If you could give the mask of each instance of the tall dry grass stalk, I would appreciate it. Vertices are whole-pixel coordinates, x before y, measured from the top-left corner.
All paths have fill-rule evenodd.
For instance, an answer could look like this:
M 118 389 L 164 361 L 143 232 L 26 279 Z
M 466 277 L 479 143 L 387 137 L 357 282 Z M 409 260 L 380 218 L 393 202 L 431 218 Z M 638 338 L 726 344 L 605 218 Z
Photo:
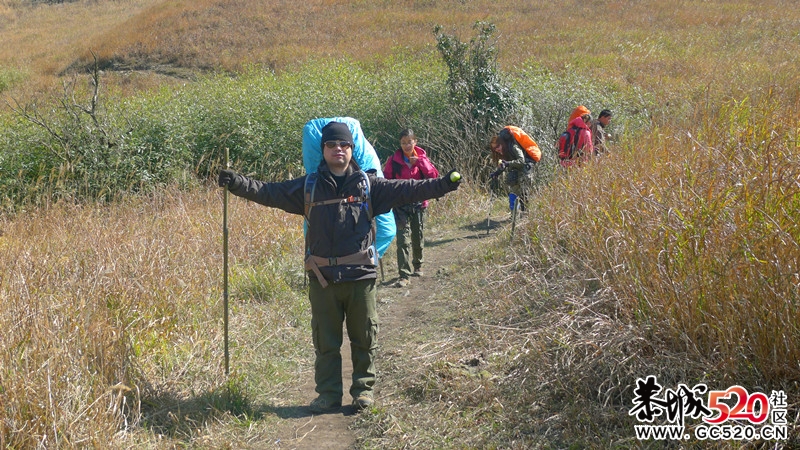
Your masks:
M 800 176 L 798 118 L 768 95 L 758 99 L 728 102 L 710 109 L 698 108 L 698 122 L 685 131 L 666 127 L 638 142 L 628 142 L 608 156 L 595 160 L 588 167 L 565 174 L 548 189 L 540 206 L 548 220 L 535 228 L 535 235 L 558 242 L 573 259 L 581 261 L 588 273 L 621 294 L 624 312 L 636 325 L 646 327 L 653 338 L 668 340 L 674 348 L 713 362 L 708 375 L 729 382 L 766 381 L 779 386 L 800 379 Z
M 4 221 L 0 243 L 0 297 L 4 299 L 0 308 L 0 368 L 0 446 L 5 448 L 48 447 L 99 447 L 123 438 L 142 420 L 142 400 L 159 396 L 178 400 L 213 391 L 225 382 L 222 364 L 221 281 L 222 272 L 221 195 L 218 188 L 184 193 L 169 190 L 149 198 L 132 199 L 113 206 L 58 205 Z M 281 267 L 300 264 L 300 223 L 274 211 L 234 201 L 230 252 L 234 275 L 233 296 L 236 305 L 253 297 L 242 277 L 248 267 L 268 262 Z M 275 298 L 275 311 L 265 307 L 257 322 L 270 329 L 287 326 L 286 308 Z M 247 324 L 234 312 L 236 331 L 247 332 Z M 234 338 L 234 358 L 238 357 Z

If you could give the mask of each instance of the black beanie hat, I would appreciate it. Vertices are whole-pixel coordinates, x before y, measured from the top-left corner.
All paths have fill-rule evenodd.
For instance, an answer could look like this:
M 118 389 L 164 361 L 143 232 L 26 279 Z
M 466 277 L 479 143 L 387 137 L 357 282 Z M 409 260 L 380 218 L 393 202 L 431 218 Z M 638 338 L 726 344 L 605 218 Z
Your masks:
M 321 146 L 324 146 L 325 141 L 338 140 L 343 140 L 353 144 L 353 137 L 348 126 L 346 124 L 338 122 L 330 122 L 322 128 Z

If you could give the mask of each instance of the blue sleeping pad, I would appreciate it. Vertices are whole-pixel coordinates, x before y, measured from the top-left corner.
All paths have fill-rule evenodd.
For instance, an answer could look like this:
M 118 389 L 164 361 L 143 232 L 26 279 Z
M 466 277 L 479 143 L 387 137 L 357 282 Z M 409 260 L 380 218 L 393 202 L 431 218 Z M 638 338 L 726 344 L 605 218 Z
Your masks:
M 310 120 L 303 128 L 302 144 L 303 162 L 306 173 L 315 173 L 323 158 L 321 144 L 322 128 L 330 122 L 338 122 L 345 123 L 349 128 L 353 136 L 354 144 L 352 157 L 364 171 L 375 169 L 378 177 L 383 177 L 380 161 L 376 152 L 373 147 L 364 136 L 358 120 L 348 117 L 335 117 L 331 118 L 321 118 Z M 392 211 L 376 216 L 376 246 L 379 256 L 382 257 L 396 235 L 396 227 Z

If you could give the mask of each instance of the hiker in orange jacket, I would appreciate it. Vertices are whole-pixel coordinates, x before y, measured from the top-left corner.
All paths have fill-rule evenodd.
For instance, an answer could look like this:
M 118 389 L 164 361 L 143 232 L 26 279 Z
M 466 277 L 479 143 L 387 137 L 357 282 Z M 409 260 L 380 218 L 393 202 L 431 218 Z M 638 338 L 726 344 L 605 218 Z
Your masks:
M 569 117 L 567 125 L 569 126 L 572 121 L 577 118 L 592 114 L 591 113 L 591 112 L 588 108 L 583 105 L 578 105 L 572 112 Z

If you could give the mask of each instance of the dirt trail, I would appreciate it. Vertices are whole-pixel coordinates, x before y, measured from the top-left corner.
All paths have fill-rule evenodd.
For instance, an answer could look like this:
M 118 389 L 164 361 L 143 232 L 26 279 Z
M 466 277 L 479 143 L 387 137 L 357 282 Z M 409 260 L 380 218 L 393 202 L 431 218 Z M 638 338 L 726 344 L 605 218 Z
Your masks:
M 426 308 L 441 299 L 440 278 L 451 264 L 466 247 L 479 244 L 487 237 L 485 221 L 481 227 L 427 229 L 426 234 L 425 261 L 424 268 L 425 276 L 412 278 L 410 285 L 404 288 L 396 288 L 391 285 L 397 280 L 394 246 L 384 255 L 384 269 L 385 279 L 382 283 L 379 277 L 378 300 L 378 310 L 380 322 L 379 347 L 376 363 L 378 377 L 375 392 L 378 405 L 393 393 L 382 391 L 382 384 L 387 381 L 381 367 L 396 344 L 403 339 L 408 327 L 420 327 Z M 343 357 L 344 406 L 338 414 L 312 415 L 306 405 L 315 398 L 313 371 L 311 367 L 302 375 L 307 382 L 296 388 L 295 396 L 297 407 L 290 408 L 293 413 L 284 415 L 285 422 L 278 434 L 279 438 L 273 442 L 276 448 L 328 450 L 354 448 L 356 441 L 355 435 L 350 428 L 358 414 L 349 404 L 351 400 L 348 393 L 352 371 L 349 342 L 346 338 L 341 352 Z

